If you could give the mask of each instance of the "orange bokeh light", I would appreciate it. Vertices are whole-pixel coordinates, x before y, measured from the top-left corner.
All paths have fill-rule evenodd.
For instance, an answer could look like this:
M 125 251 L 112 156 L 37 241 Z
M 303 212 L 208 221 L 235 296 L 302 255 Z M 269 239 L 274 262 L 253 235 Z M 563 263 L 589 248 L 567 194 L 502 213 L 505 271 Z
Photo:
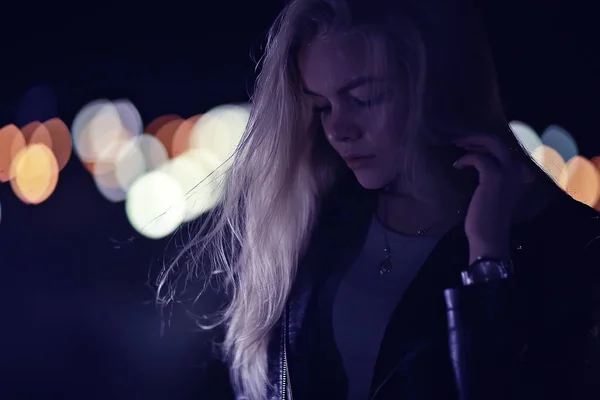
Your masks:
M 43 144 L 50 149 L 52 149 L 52 140 L 49 133 L 47 129 L 42 123 L 38 121 L 34 121 L 22 127 L 21 130 L 26 141 L 28 145 L 38 143 Z
M 163 124 L 158 130 L 155 135 L 158 140 L 162 143 L 167 151 L 169 158 L 173 158 L 173 142 L 176 135 L 178 131 L 182 124 L 186 122 L 183 118 L 179 117 Z
M 190 137 L 193 129 L 198 120 L 201 118 L 202 114 L 199 114 L 189 118 L 181 123 L 177 128 L 173 135 L 171 142 L 169 147 L 163 143 L 167 149 L 171 158 L 174 158 L 189 150 L 190 144 Z M 172 150 L 169 152 L 169 148 Z
M 11 174 L 11 166 L 18 153 L 26 147 L 26 141 L 22 133 L 15 125 L 11 124 L 0 129 L 0 182 L 9 182 L 13 177 Z
M 72 154 L 73 147 L 70 131 L 66 124 L 60 118 L 54 118 L 47 121 L 43 124 L 50 136 L 52 144 L 51 149 L 55 156 L 60 170 L 64 168 L 68 162 Z
M 565 189 L 567 193 L 577 200 L 592 207 L 597 203 L 600 192 L 600 179 L 599 172 L 589 160 L 581 156 L 575 156 L 567 162 L 568 180 Z
M 164 125 L 172 121 L 181 119 L 181 117 L 177 115 L 173 114 L 169 114 L 161 116 L 156 118 L 150 123 L 147 126 L 144 131 L 144 133 L 148 133 L 152 135 L 156 135 Z

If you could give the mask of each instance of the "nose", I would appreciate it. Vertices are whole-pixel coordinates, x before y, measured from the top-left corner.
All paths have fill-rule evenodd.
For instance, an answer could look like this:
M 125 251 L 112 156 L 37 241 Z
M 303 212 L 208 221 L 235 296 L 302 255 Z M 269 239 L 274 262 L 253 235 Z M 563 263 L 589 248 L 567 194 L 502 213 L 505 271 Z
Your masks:
M 328 140 L 330 141 L 339 142 L 356 141 L 362 137 L 362 132 L 359 126 L 356 122 L 351 114 L 347 112 L 339 112 L 334 111 L 330 115 L 323 119 L 323 127 Z

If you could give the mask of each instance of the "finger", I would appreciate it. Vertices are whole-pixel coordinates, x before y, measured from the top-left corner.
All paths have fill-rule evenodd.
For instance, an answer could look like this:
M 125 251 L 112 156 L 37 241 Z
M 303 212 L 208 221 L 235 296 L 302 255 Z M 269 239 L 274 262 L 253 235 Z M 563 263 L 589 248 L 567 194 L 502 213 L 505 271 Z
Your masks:
M 463 169 L 467 167 L 473 167 L 478 171 L 480 183 L 484 182 L 488 182 L 491 180 L 495 180 L 501 177 L 501 169 L 497 161 L 488 155 L 477 153 L 469 153 L 458 159 L 453 166 L 458 169 Z
M 473 135 L 458 139 L 454 143 L 461 147 L 477 147 L 484 148 L 490 152 L 495 157 L 499 160 L 502 165 L 508 164 L 511 160 L 511 156 L 510 149 L 506 146 L 496 137 L 488 135 L 481 134 L 479 135 Z

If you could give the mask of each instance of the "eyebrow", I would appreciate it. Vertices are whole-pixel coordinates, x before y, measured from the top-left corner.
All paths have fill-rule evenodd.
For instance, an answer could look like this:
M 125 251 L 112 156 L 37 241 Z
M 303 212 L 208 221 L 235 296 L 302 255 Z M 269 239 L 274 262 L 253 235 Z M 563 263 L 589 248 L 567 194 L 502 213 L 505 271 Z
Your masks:
M 360 77 L 353 78 L 343 84 L 341 88 L 337 90 L 337 93 L 340 94 L 365 85 L 372 83 L 378 82 L 382 82 L 386 81 L 386 79 L 374 77 L 366 76 L 358 76 Z M 303 87 L 303 91 L 307 94 L 314 96 L 318 96 L 321 97 L 322 95 L 311 91 Z

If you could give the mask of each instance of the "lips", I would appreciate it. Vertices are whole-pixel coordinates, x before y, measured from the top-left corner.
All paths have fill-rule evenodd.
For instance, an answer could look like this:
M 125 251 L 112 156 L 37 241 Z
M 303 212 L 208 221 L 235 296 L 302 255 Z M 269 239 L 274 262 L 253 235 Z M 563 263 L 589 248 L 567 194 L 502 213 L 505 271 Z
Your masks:
M 375 157 L 372 155 L 349 155 L 347 156 L 343 156 L 343 158 L 346 162 L 358 160 L 363 159 L 367 159 Z
M 343 157 L 348 167 L 354 170 L 369 167 L 372 163 L 374 156 L 370 156 L 368 155 L 364 156 L 354 155 L 350 155 L 352 156 Z

